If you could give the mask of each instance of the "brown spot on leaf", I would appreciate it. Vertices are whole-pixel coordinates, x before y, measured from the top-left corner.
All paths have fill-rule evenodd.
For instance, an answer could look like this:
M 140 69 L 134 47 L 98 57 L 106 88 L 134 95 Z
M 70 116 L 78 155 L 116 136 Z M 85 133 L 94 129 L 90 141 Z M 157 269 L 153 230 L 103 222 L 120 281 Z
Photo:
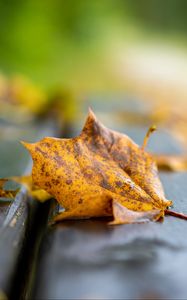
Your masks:
M 120 181 L 115 181 L 116 186 L 121 187 L 122 187 L 124 183 Z
M 66 182 L 66 184 L 70 185 L 70 183 L 71 185 L 73 181 L 71 179 L 67 179 Z

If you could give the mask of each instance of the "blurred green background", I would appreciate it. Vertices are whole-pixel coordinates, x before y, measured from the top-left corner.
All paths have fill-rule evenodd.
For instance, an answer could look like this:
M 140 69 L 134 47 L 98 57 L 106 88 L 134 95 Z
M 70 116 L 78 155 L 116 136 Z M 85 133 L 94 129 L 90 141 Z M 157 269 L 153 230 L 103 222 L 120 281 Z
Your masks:
M 168 44 L 169 48 L 180 49 L 184 55 L 186 51 L 187 29 L 187 20 L 186 16 L 187 6 L 187 0 L 67 0 L 0 0 L 0 71 L 5 74 L 23 74 L 42 86 L 46 87 L 56 84 L 62 84 L 67 87 L 79 90 L 89 89 L 96 90 L 125 88 L 126 78 L 119 68 L 125 68 L 121 62 L 121 56 L 128 57 L 131 47 L 135 50 L 138 44 L 145 46 L 154 43 L 158 45 Z

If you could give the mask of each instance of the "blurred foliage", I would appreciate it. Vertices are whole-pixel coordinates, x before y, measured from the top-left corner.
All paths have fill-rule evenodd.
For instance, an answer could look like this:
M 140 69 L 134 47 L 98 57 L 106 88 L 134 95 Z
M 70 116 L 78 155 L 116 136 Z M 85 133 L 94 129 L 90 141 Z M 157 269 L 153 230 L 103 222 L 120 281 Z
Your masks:
M 187 27 L 186 11 L 187 5 L 187 0 L 89 0 L 47 0 L 43 1 L 37 0 L 0 0 L 0 67 L 2 71 L 8 74 L 13 73 L 20 73 L 28 76 L 41 84 L 48 86 L 50 84 L 64 82 L 65 85 L 75 85 L 82 80 L 86 80 L 90 84 L 95 80 L 99 82 L 98 76 L 101 80 L 105 80 L 109 84 L 113 83 L 108 72 L 110 61 L 106 59 L 106 54 L 111 45 L 115 45 L 118 40 L 125 41 L 132 39 L 136 32 L 142 30 L 150 32 L 170 33 L 184 35 L 184 40 Z
M 128 2 L 129 11 L 133 17 L 138 19 L 144 26 L 148 27 L 152 30 L 160 30 L 167 33 L 172 31 L 178 34 L 186 34 L 187 30 L 187 21 L 186 17 L 187 1 L 185 0 L 135 0 L 131 1 L 127 0 L 128 1 L 121 1 L 125 3 Z
M 77 100 L 71 91 L 65 89 L 60 86 L 56 86 L 47 93 L 46 91 L 38 86 L 32 82 L 27 78 L 23 76 L 13 76 L 8 78 L 0 74 L 0 119 L 9 119 L 12 121 L 20 123 L 34 119 L 38 118 L 37 119 L 48 116 L 56 118 L 60 126 L 63 126 L 62 122 L 70 122 L 75 119 L 75 116 L 78 112 L 77 104 Z

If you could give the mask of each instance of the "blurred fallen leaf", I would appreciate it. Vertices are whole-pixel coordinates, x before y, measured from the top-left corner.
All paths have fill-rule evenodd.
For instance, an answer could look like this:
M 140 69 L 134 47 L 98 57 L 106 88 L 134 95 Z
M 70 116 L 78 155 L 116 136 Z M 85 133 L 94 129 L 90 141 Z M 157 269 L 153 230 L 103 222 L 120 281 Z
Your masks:
M 13 121 L 17 123 L 20 123 L 32 120 L 36 118 L 43 118 L 47 117 L 54 118 L 58 124 L 60 128 L 66 124 L 72 124 L 76 117 L 78 109 L 77 100 L 74 94 L 68 89 L 63 88 L 59 86 L 54 87 L 51 91 L 46 92 L 40 87 L 39 87 L 26 77 L 18 75 L 11 78 L 8 78 L 0 74 L 0 117 L 4 119 Z
M 27 78 L 23 76 L 13 76 L 12 78 L 8 78 L 4 76 L 0 76 L 0 114 L 1 118 L 10 119 L 19 123 L 27 121 L 41 115 L 45 110 L 48 103 L 48 97 L 44 90 L 34 84 Z
M 187 149 L 187 125 L 186 106 L 181 106 L 180 108 L 176 108 L 176 105 L 172 106 L 164 102 L 161 104 L 154 104 L 148 109 L 144 111 L 131 111 L 125 110 L 117 111 L 117 118 L 116 118 L 118 122 L 122 122 L 122 124 L 148 126 L 148 124 L 153 123 L 160 126 L 158 128 L 162 128 L 178 139 L 180 143 L 184 146 L 184 149 Z M 140 103 L 144 103 L 141 100 Z
M 40 88 L 34 85 L 31 81 L 26 78 L 22 76 L 15 76 L 10 80 L 9 89 L 9 97 L 11 100 L 13 104 L 15 104 L 19 105 L 34 114 L 38 114 L 42 113 L 46 106 L 48 101 L 47 96 L 44 91 Z
M 41 202 L 45 202 L 47 200 L 52 198 L 50 194 L 47 191 L 43 190 L 35 185 L 34 185 L 31 174 L 27 176 L 23 176 L 11 177 L 10 179 L 22 185 L 24 185 L 27 190 L 29 195 L 30 195 L 36 199 Z
M 181 155 L 154 155 L 156 161 L 159 169 L 161 170 L 176 171 L 186 171 L 187 169 L 187 156 Z
M 17 194 L 18 190 L 4 190 L 4 186 L 7 181 L 7 179 L 0 179 L 0 203 L 4 203 L 8 202 L 7 203 L 11 201 L 12 198 L 13 200 L 16 194 Z
M 28 194 L 36 199 L 41 202 L 45 202 L 47 200 L 51 198 L 51 195 L 45 191 L 33 184 L 32 176 L 30 175 L 26 176 L 16 176 L 4 179 L 0 179 L 0 203 L 7 203 L 14 199 L 17 193 L 19 192 L 20 188 L 18 188 L 14 190 L 8 190 L 4 187 L 5 183 L 9 181 L 13 181 L 24 186 L 25 186 L 26 190 L 27 190 Z
M 5 293 L 1 290 L 0 291 L 0 300 L 8 300 L 8 298 Z

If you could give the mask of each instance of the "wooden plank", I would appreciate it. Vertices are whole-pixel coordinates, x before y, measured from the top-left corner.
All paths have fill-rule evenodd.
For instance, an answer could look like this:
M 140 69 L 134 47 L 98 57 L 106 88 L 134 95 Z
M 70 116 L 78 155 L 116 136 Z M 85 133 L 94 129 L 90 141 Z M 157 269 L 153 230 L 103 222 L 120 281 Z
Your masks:
M 186 253 L 187 242 L 186 238 L 187 224 L 184 220 L 176 219 L 172 217 L 166 217 L 164 223 L 154 223 L 126 225 L 113 227 L 108 227 L 105 220 L 74 221 L 64 222 L 54 227 L 49 228 L 42 245 L 38 262 L 38 268 L 33 295 L 34 299 L 143 299 L 141 298 L 150 299 L 186 299 L 187 295 L 187 288 L 186 284 L 187 272 L 187 251 Z M 162 177 L 166 191 L 168 197 L 174 200 L 176 210 L 182 211 L 187 213 L 187 207 L 186 196 L 187 190 L 186 186 L 187 174 L 162 174 Z
M 187 225 L 186 221 L 167 216 L 163 223 L 132 224 L 112 227 L 108 226 L 106 220 L 65 221 L 52 227 L 49 226 L 41 245 L 37 266 L 36 275 L 31 296 L 32 299 L 151 299 L 187 299 L 187 293 L 186 279 L 187 275 L 187 242 L 186 237 Z M 168 198 L 174 201 L 176 210 L 187 213 L 187 204 L 186 200 L 187 188 L 186 184 L 187 173 L 162 173 L 161 175 Z M 175 140 L 165 132 L 156 135 L 156 143 L 153 138 L 150 147 L 151 151 L 176 153 L 181 151 Z M 143 137 L 146 131 L 144 127 L 132 127 L 124 131 L 137 141 Z
M 27 249 L 29 241 L 36 242 L 32 237 L 33 227 L 33 220 L 36 216 L 39 208 L 39 204 L 35 204 L 32 200 L 28 201 L 27 191 L 23 187 L 11 204 L 0 206 L 0 285 L 0 298 L 7 298 L 17 299 L 19 294 L 21 293 L 22 283 L 25 279 L 27 274 L 24 274 L 28 263 L 28 251 L 31 252 Z M 7 127 L 3 127 L 4 136 L 1 140 L 0 149 L 0 176 L 5 177 L 15 175 L 19 175 L 30 172 L 31 167 L 31 161 L 27 152 L 20 144 L 18 140 L 26 140 L 31 141 L 42 138 L 47 135 L 54 135 L 56 131 L 50 120 L 42 123 L 29 124 L 23 128 L 10 125 Z M 12 136 L 6 135 L 5 132 L 13 132 Z
M 24 245 L 26 236 L 26 232 L 28 227 L 28 222 L 29 210 L 28 203 L 26 197 L 26 193 L 23 191 L 15 198 L 14 203 L 10 208 L 5 220 L 4 225 L 0 230 L 0 267 L 1 265 L 0 272 L 0 286 L 1 292 L 8 296 L 9 296 L 13 283 L 13 281 L 19 258 L 23 250 Z

